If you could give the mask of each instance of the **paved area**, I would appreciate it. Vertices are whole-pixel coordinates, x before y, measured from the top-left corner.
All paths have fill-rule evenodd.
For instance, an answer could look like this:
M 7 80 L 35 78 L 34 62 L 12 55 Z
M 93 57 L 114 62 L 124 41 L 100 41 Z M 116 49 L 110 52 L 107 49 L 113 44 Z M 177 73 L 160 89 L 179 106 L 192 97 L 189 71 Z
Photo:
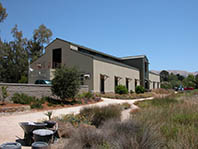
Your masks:
M 19 138 L 23 138 L 23 131 L 21 127 L 20 127 L 18 123 L 21 122 L 34 121 L 38 121 L 48 118 L 43 114 L 47 111 L 41 111 L 43 112 L 24 113 L 20 113 L 9 115 L 1 115 L 0 118 L 0 144 L 7 142 L 15 142 L 15 140 Z M 60 109 L 52 110 L 53 112 L 53 116 L 60 116 L 63 114 L 69 114 L 73 113 L 75 114 L 79 113 L 80 109 L 84 108 L 82 107 L 95 106 L 105 106 L 111 104 L 117 104 L 126 102 L 130 104 L 131 104 L 131 108 L 137 108 L 134 104 L 134 102 L 152 99 L 152 97 L 150 98 L 141 99 L 127 100 L 122 100 L 112 99 L 102 98 L 103 101 L 95 104 L 78 106 L 76 107 L 72 107 Z M 129 112 L 130 110 L 126 111 L 125 110 L 123 114 L 122 112 L 122 120 L 127 119 L 129 116 Z

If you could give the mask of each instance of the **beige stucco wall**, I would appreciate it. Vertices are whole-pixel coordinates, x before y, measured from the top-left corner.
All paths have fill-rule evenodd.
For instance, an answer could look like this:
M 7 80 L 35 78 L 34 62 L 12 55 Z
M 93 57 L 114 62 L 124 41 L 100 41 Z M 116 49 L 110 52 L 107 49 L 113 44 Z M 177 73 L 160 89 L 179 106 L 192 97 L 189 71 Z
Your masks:
M 62 65 L 64 65 L 70 67 L 75 67 L 81 72 L 90 74 L 90 79 L 86 80 L 85 79 L 84 85 L 88 85 L 90 91 L 93 90 L 93 58 L 90 57 L 77 52 L 78 51 L 72 50 L 70 48 L 70 44 L 66 42 L 59 40 L 55 40 L 46 48 L 46 52 L 44 55 L 34 62 L 33 62 L 30 67 L 35 70 L 31 72 L 29 72 L 29 83 L 33 83 L 38 79 L 53 79 L 53 69 L 51 69 L 52 67 L 52 52 L 54 49 L 58 49 L 61 48 L 62 50 Z M 38 68 L 37 64 L 41 64 L 41 68 Z
M 160 88 L 160 76 L 156 74 L 152 73 L 149 73 L 150 87 L 150 89 L 154 89 L 153 86 L 153 84 L 155 84 L 155 88 Z
M 115 81 L 114 77 L 117 76 L 121 77 L 122 78 L 119 82 L 119 84 L 126 85 L 126 78 L 128 78 L 132 79 L 129 83 L 129 91 L 132 90 L 134 91 L 135 89 L 135 79 L 138 79 L 139 81 L 139 70 L 131 69 L 126 67 L 120 66 L 106 62 L 95 59 L 93 61 L 94 71 L 93 69 L 94 85 L 94 92 L 100 92 L 100 77 L 101 73 L 103 76 L 104 74 L 108 76 L 109 76 L 105 81 L 105 92 L 114 92 L 115 84 L 114 80 Z M 138 84 L 139 86 L 139 82 L 138 80 Z

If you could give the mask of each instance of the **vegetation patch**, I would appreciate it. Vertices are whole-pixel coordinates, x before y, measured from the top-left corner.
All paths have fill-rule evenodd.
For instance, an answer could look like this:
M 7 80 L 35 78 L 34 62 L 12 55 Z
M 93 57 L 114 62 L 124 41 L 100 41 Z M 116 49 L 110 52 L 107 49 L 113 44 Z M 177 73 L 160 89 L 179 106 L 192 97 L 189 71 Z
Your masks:
M 156 130 L 165 141 L 166 143 L 166 147 L 169 148 L 198 148 L 198 137 L 197 139 L 196 135 L 198 132 L 198 110 L 197 106 L 198 104 L 198 98 L 197 93 L 196 91 L 192 91 L 190 92 L 182 93 L 178 95 L 164 98 L 162 99 L 155 99 L 152 101 L 147 101 L 139 102 L 138 104 L 141 108 L 140 112 L 132 113 L 131 117 L 135 119 L 140 123 L 148 124 L 153 127 L 158 128 Z
M 120 94 L 128 94 L 128 89 L 123 85 L 118 85 L 117 87 L 116 85 L 115 92 L 115 93 Z
M 80 115 L 84 116 L 87 119 L 91 122 L 91 124 L 96 126 L 97 127 L 98 127 L 104 123 L 104 121 L 111 119 L 120 119 L 121 113 L 122 110 L 120 105 L 107 105 L 109 106 L 101 107 L 96 107 L 98 106 L 91 107 L 87 107 L 83 109 L 80 111 Z

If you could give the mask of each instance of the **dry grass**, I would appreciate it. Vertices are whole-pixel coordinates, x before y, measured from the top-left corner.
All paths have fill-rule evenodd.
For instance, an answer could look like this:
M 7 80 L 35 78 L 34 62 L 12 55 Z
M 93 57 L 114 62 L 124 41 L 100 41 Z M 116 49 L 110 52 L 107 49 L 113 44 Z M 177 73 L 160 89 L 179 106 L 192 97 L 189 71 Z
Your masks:
M 121 105 L 107 105 L 109 106 L 99 107 L 96 106 L 92 107 L 87 107 L 83 109 L 80 111 L 80 115 L 84 117 L 89 121 L 91 122 L 91 124 L 96 126 L 97 127 L 98 127 L 104 123 L 105 121 L 114 118 L 112 119 L 116 119 L 120 120 L 121 116 L 121 111 L 123 110 Z M 123 106 L 124 108 L 124 105 Z
M 152 92 L 158 94 L 173 94 L 174 92 L 174 90 L 170 89 L 166 89 L 160 88 L 158 89 L 153 89 Z
M 122 122 L 113 119 L 105 122 L 104 125 L 99 128 L 87 127 L 80 126 L 73 134 L 69 142 L 65 142 L 65 149 L 69 148 L 72 149 L 81 149 L 85 148 L 96 149 L 128 149 L 132 148 L 137 149 L 141 148 L 148 149 L 155 149 L 162 148 L 164 147 L 164 143 L 160 136 L 156 133 L 155 128 L 151 127 L 146 127 L 142 124 L 141 124 L 136 121 L 131 119 L 126 121 Z
M 167 148 L 171 148 L 175 149 L 180 148 L 198 148 L 198 137 L 196 136 L 198 132 L 198 110 L 197 106 L 198 102 L 198 96 L 193 93 L 190 93 L 190 95 L 186 96 L 185 93 L 177 97 L 168 98 L 156 99 L 152 101 L 148 101 L 140 102 L 138 105 L 143 108 L 138 112 L 134 114 L 132 114 L 132 117 L 141 123 L 148 124 L 149 124 L 154 127 L 159 128 L 157 129 L 156 129 L 164 139 L 165 139 Z

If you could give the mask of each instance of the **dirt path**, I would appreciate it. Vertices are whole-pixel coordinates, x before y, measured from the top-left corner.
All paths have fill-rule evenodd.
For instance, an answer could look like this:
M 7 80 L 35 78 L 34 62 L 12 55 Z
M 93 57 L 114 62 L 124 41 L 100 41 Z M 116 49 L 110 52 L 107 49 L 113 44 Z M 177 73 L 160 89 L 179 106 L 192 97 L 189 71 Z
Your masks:
M 16 137 L 23 138 L 23 131 L 21 127 L 20 127 L 18 123 L 21 122 L 33 121 L 37 121 L 48 118 L 43 114 L 47 111 L 41 111 L 43 112 L 24 113 L 0 116 L 0 144 L 7 142 L 16 142 L 14 141 L 18 138 Z M 122 100 L 102 98 L 103 100 L 104 101 L 95 104 L 78 106 L 79 107 L 73 107 L 61 109 L 52 110 L 53 112 L 53 116 L 59 116 L 63 114 L 69 114 L 73 113 L 75 114 L 79 113 L 80 109 L 84 107 L 93 106 L 105 106 L 111 104 L 117 104 L 127 102 L 132 105 L 130 106 L 133 108 L 135 107 L 134 102 L 152 99 L 152 97 L 150 98 L 143 99 L 127 100 Z M 124 113 L 122 113 L 122 119 L 125 119 L 129 117 L 129 111 L 124 111 Z

